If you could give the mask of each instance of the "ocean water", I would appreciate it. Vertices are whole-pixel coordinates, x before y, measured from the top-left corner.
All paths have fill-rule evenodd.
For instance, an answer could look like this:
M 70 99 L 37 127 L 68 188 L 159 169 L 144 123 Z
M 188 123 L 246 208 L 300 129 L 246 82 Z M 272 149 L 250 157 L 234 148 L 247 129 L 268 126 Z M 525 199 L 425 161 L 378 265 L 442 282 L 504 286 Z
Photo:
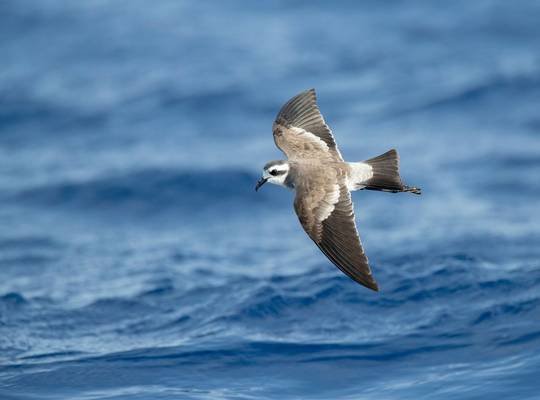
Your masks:
M 540 384 L 540 3 L 536 1 L 419 1 L 305 2 L 91 1 L 0 1 L 0 399 L 539 399 Z M 423 196 L 360 191 L 353 195 L 359 232 L 382 291 L 373 293 L 345 277 L 323 257 L 302 230 L 292 209 L 292 193 L 269 184 L 256 194 L 253 187 L 266 161 L 283 157 L 271 140 L 271 123 L 280 106 L 291 96 L 309 87 L 317 88 L 320 106 L 346 159 L 358 162 L 397 147 L 405 183 L 423 187 Z

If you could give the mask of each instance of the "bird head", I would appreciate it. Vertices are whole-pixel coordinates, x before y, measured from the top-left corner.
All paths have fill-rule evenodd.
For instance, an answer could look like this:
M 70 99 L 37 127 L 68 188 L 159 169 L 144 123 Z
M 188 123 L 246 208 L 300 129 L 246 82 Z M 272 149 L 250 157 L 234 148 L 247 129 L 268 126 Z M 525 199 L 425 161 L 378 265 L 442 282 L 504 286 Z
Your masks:
M 266 164 L 263 169 L 263 174 L 261 178 L 257 183 L 255 189 L 256 191 L 263 185 L 267 182 L 282 186 L 286 186 L 285 181 L 290 169 L 289 162 L 282 160 L 276 161 L 271 161 Z

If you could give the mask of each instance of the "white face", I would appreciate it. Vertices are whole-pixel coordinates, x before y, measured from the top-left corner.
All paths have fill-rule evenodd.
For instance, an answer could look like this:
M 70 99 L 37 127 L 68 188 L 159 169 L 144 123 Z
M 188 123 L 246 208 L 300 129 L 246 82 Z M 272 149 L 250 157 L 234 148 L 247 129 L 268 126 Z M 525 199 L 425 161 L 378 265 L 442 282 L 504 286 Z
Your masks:
M 276 164 L 268 167 L 267 169 L 263 170 L 263 178 L 269 182 L 274 184 L 283 186 L 286 178 L 289 171 L 289 164 Z

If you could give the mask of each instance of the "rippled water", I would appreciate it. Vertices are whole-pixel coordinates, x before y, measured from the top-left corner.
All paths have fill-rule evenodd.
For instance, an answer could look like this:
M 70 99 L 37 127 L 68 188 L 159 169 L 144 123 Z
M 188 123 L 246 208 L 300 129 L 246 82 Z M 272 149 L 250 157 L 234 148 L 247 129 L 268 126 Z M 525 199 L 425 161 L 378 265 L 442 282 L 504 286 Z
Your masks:
M 536 1 L 375 2 L 272 2 L 112 2 L 6 1 L 1 3 L 0 147 L 0 399 L 328 398 L 372 399 L 537 399 L 540 362 L 540 113 L 540 6 Z M 329 263 L 302 232 L 291 206 L 292 194 L 274 186 L 253 192 L 263 163 L 281 156 L 273 143 L 269 127 L 282 102 L 308 87 L 317 87 L 321 106 L 347 160 L 363 160 L 395 147 L 400 151 L 405 182 L 423 187 L 422 197 L 371 192 L 355 192 L 357 223 L 381 291 L 376 294 L 352 282 Z

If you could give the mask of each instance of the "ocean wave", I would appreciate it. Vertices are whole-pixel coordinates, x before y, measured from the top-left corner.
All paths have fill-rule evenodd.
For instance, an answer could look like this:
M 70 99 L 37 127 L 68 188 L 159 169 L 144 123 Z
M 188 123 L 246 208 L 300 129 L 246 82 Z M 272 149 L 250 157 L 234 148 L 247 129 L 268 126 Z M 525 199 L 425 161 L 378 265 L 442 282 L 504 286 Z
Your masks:
M 2 143 L 9 144 L 27 144 L 29 140 L 41 140 L 41 130 L 30 129 L 26 130 L 21 128 L 38 125 L 42 128 L 47 128 L 52 134 L 47 135 L 49 140 L 54 136 L 67 136 L 72 135 L 72 128 L 84 127 L 85 131 L 90 131 L 102 128 L 111 114 L 111 110 L 92 110 L 78 109 L 66 104 L 56 104 L 48 99 L 40 99 L 27 93 L 23 94 L 14 89 L 6 94 L 5 107 L 0 108 L 0 128 L 6 133 L 2 135 Z
M 24 296 L 18 293 L 14 292 L 11 292 L 0 296 L 0 307 L 11 308 L 16 308 L 20 306 L 26 305 L 28 302 Z
M 12 380 L 22 386 L 35 379 L 40 369 L 47 368 L 49 378 L 82 371 L 90 366 L 93 371 L 139 367 L 154 371 L 163 367 L 181 374 L 198 367 L 221 369 L 247 367 L 260 368 L 264 365 L 303 365 L 307 368 L 348 365 L 359 363 L 444 362 L 450 355 L 455 363 L 466 363 L 471 350 L 489 352 L 488 359 L 512 356 L 517 346 L 530 346 L 540 341 L 538 333 L 520 325 L 519 320 L 536 318 L 539 308 L 538 279 L 531 281 L 529 271 L 517 271 L 510 282 L 497 271 L 486 270 L 481 259 L 464 252 L 431 258 L 431 268 L 418 268 L 414 259 L 380 268 L 380 279 L 387 288 L 383 294 L 372 293 L 343 276 L 330 265 L 317 265 L 303 273 L 265 277 L 231 276 L 219 283 L 197 282 L 194 275 L 150 281 L 146 288 L 131 296 L 98 298 L 83 306 L 74 308 L 57 302 L 46 302 L 12 293 L 0 297 L 1 315 L 6 322 L 25 321 L 40 349 L 47 348 L 51 351 L 23 352 L 21 357 L 13 357 L 0 371 L 5 374 L 15 374 L 20 365 L 24 365 L 24 372 Z M 103 383 L 104 375 L 98 372 L 84 377 Z M 113 343 L 118 340 L 123 343 L 121 352 Z M 182 282 L 191 279 L 190 289 L 186 289 Z M 63 338 L 62 350 L 57 344 L 58 336 Z M 497 326 L 498 330 L 486 329 L 486 325 Z M 81 346 L 79 338 L 86 338 L 85 346 Z M 164 345 L 181 341 L 181 345 Z M 508 294 L 500 298 L 501 290 Z
M 172 211 L 185 212 L 187 208 L 190 214 L 212 213 L 213 210 L 233 210 L 253 206 L 269 200 L 269 196 L 263 192 L 255 194 L 254 185 L 258 177 L 254 174 L 241 170 L 182 171 L 162 169 L 145 169 L 121 175 L 101 177 L 86 181 L 73 181 L 49 184 L 20 191 L 12 196 L 12 200 L 34 205 L 60 208 L 65 207 L 73 207 L 91 211 L 101 211 L 112 210 L 116 212 Z M 274 202 L 282 198 L 278 195 L 273 198 Z
M 30 250 L 37 250 L 35 249 L 44 250 L 55 250 L 61 248 L 60 244 L 51 238 L 44 236 L 20 236 L 18 237 L 4 238 L 0 238 L 0 251 L 8 251 L 12 252 L 15 251 L 26 252 Z
M 404 115 L 422 112 L 436 112 L 442 110 L 454 110 L 472 106 L 485 107 L 487 103 L 498 97 L 503 102 L 505 97 L 512 97 L 516 95 L 522 95 L 526 93 L 536 93 L 540 88 L 540 80 L 538 77 L 538 70 L 533 71 L 525 73 L 518 73 L 507 75 L 499 75 L 491 77 L 484 77 L 480 80 L 468 84 L 463 87 L 452 90 L 448 90 L 448 93 L 437 98 L 433 97 L 429 99 L 414 101 L 405 108 L 400 106 L 385 114 L 386 118 L 396 118 Z
M 204 280 L 199 283 L 198 269 L 172 278 L 148 282 L 147 287 L 136 294 L 125 297 L 98 297 L 82 307 L 64 307 L 59 303 L 38 297 L 26 298 L 23 293 L 10 292 L 0 297 L 0 304 L 5 310 L 4 318 L 14 317 L 47 322 L 46 328 L 68 326 L 81 334 L 92 326 L 95 331 L 112 329 L 122 335 L 143 335 L 160 330 L 172 335 L 180 329 L 194 337 L 209 328 L 218 332 L 227 327 L 233 331 L 254 333 L 260 330 L 270 335 L 279 335 L 297 324 L 303 325 L 305 334 L 316 338 L 323 333 L 338 331 L 351 336 L 368 329 L 359 315 L 369 315 L 374 324 L 381 323 L 379 335 L 386 335 L 384 326 L 394 320 L 396 324 L 409 324 L 408 332 L 431 332 L 436 335 L 477 330 L 486 324 L 494 324 L 536 315 L 540 307 L 540 298 L 535 292 L 540 284 L 538 269 L 530 268 L 512 272 L 512 281 L 505 272 L 486 268 L 484 260 L 460 253 L 425 260 L 422 265 L 431 263 L 431 268 L 416 267 L 414 262 L 397 265 L 386 262 L 384 268 L 374 267 L 382 287 L 382 293 L 371 292 L 345 277 L 329 263 L 321 262 L 302 273 L 257 278 L 246 276 L 216 276 L 215 284 L 211 284 Z M 423 315 L 408 318 L 398 311 L 405 309 L 429 310 Z M 33 306 L 24 311 L 16 310 L 27 305 Z M 507 298 L 498 298 L 501 292 L 507 293 Z M 191 282 L 187 289 L 184 282 Z M 465 322 L 460 315 L 466 316 Z

